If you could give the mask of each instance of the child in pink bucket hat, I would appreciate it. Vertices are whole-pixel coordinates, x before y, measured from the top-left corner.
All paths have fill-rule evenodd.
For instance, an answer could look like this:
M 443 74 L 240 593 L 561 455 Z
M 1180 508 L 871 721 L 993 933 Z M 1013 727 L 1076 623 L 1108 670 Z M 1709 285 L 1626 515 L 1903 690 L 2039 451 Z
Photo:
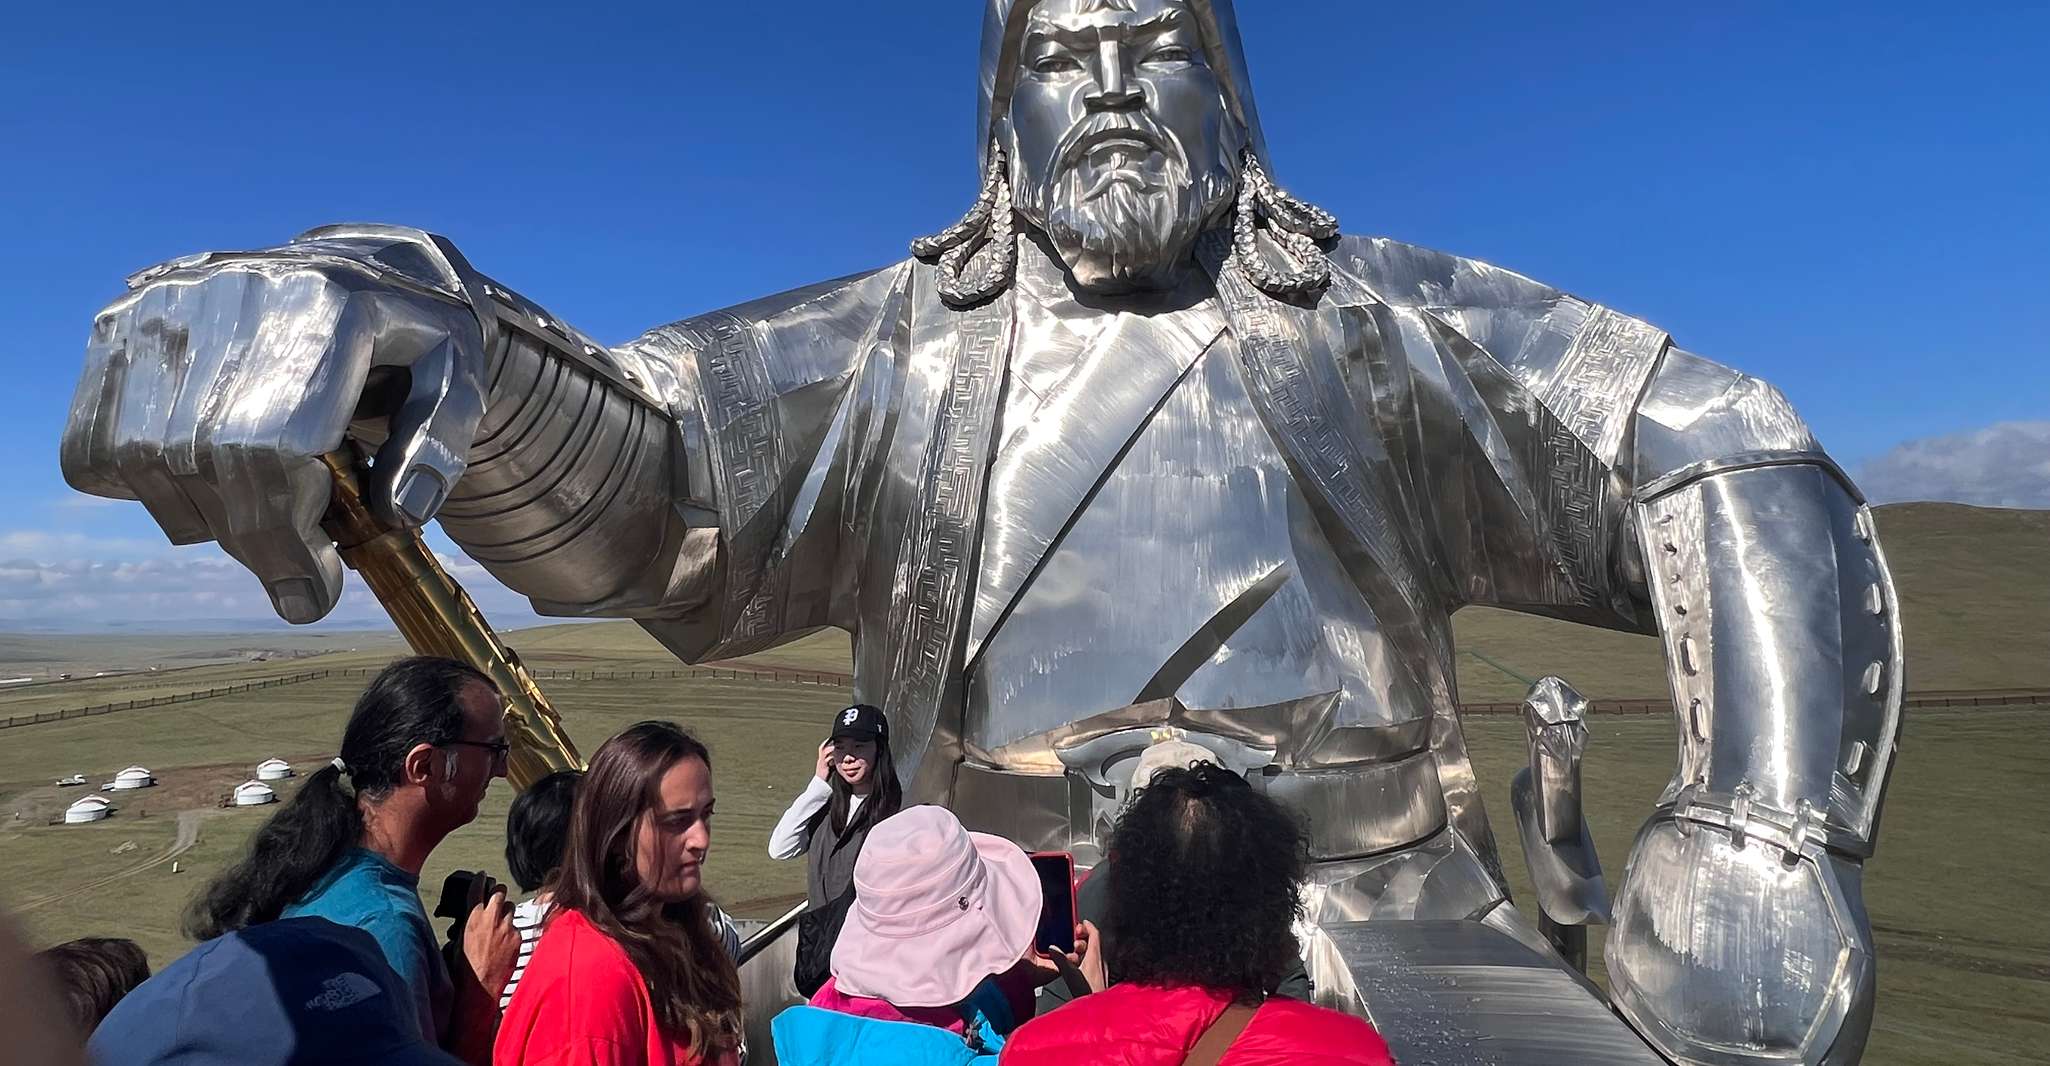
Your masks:
M 832 977 L 805 1006 L 789 1008 L 772 1022 L 778 1059 L 786 1064 L 831 1063 L 850 1066 L 869 1062 L 953 1066 L 995 1054 L 1005 1034 L 1030 1016 L 1031 991 L 1059 975 L 1057 964 L 1040 956 L 1033 942 L 1042 904 L 1039 880 L 1025 851 L 1002 837 L 968 832 L 951 812 L 936 806 L 914 806 L 875 825 L 854 869 L 855 900 L 832 954 Z M 1082 955 L 1068 960 L 1088 971 L 1095 967 L 1093 926 L 1077 930 Z

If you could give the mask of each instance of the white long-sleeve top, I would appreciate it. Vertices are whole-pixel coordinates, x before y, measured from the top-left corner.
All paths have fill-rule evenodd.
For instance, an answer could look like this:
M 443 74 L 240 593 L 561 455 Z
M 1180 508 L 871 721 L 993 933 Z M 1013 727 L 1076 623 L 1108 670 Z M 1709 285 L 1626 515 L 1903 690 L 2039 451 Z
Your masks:
M 786 860 L 805 854 L 811 841 L 805 827 L 813 816 L 827 805 L 831 795 L 830 785 L 825 779 L 814 776 L 781 817 L 772 832 L 767 851 L 773 860 Z M 865 797 L 857 794 L 850 797 L 849 816 L 857 812 Z

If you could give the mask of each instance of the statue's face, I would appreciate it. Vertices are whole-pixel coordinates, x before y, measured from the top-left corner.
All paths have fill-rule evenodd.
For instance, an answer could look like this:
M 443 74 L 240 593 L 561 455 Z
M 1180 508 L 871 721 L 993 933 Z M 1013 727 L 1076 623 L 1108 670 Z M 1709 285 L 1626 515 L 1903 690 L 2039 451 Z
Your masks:
M 1007 117 L 1008 146 L 1017 205 L 1026 218 L 1046 232 L 1076 281 L 1088 291 L 1113 292 L 1168 286 L 1188 263 L 1194 240 L 1230 203 L 1245 133 L 1224 105 L 1220 85 L 1205 56 L 1196 19 L 1181 0 L 1041 0 L 1029 14 Z

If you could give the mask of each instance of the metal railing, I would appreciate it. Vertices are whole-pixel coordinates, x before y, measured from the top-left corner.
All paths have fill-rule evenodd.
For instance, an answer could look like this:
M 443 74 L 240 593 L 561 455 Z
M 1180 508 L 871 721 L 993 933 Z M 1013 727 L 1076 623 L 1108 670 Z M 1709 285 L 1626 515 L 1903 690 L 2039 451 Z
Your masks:
M 746 937 L 741 944 L 735 961 L 737 966 L 744 966 L 781 937 L 794 928 L 808 904 L 800 901 L 780 916 Z

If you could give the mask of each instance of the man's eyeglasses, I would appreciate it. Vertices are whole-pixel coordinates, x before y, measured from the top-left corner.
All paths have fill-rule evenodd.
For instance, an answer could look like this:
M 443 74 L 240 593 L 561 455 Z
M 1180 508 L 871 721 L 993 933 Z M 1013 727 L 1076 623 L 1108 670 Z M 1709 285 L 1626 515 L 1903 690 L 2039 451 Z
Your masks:
M 447 745 L 454 745 L 481 748 L 490 752 L 492 760 L 494 766 L 503 766 L 507 761 L 511 745 L 508 741 L 483 742 L 467 740 L 452 740 L 443 743 Z

